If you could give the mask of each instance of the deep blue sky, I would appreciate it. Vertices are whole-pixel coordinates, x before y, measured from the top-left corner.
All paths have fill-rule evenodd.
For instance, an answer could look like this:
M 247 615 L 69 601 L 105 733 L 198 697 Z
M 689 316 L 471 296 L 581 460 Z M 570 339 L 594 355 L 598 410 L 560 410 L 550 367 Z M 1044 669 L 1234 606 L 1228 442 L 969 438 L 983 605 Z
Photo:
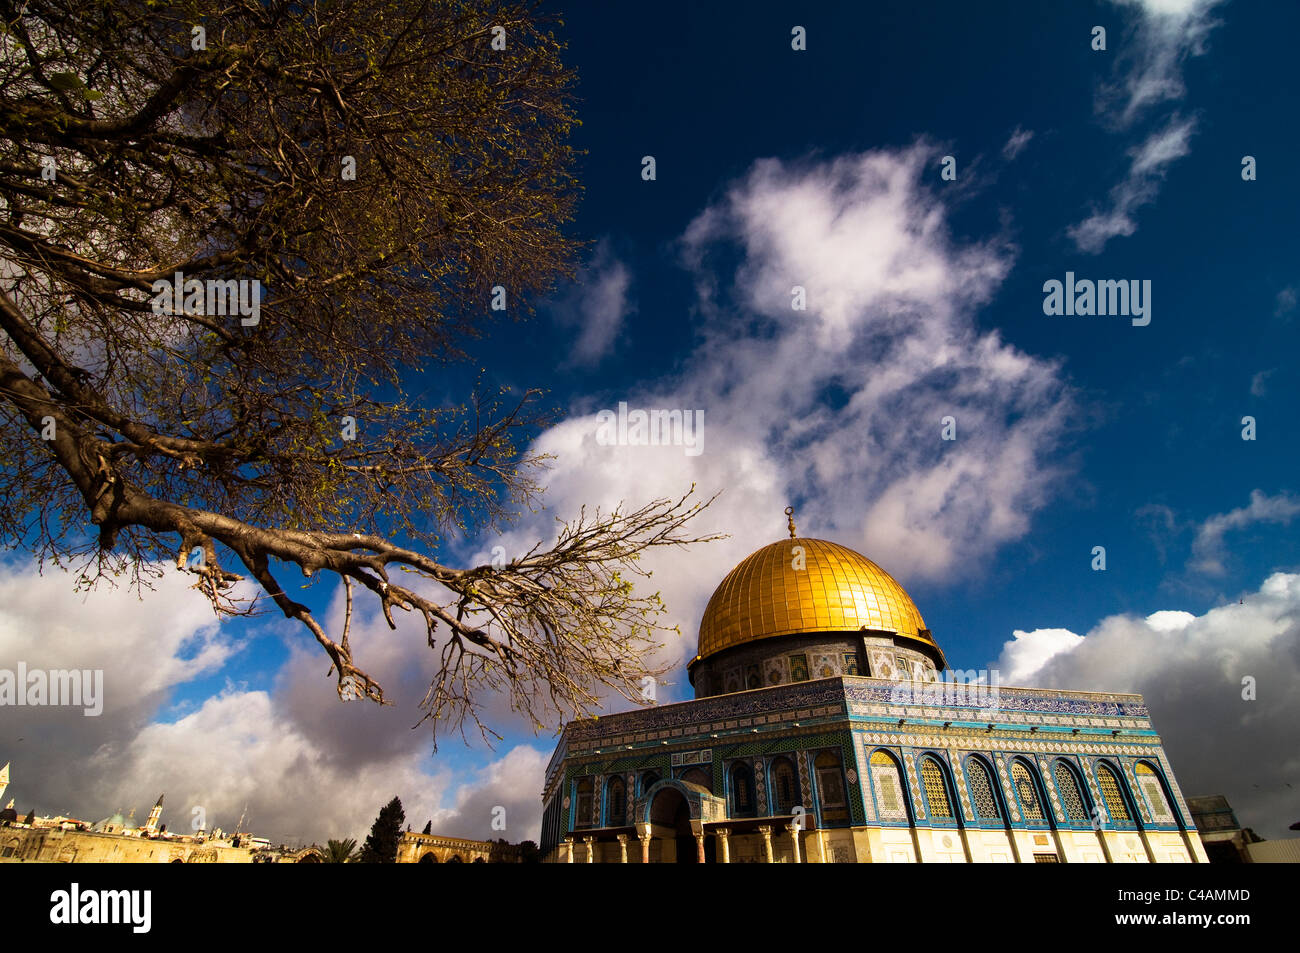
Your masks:
M 1065 493 L 1036 516 L 1030 536 L 1003 549 L 988 570 L 954 586 L 923 583 L 913 591 L 932 628 L 967 665 L 984 661 L 1016 627 L 1065 626 L 1080 632 L 1111 611 L 1149 612 L 1167 604 L 1196 611 L 1300 560 L 1295 533 L 1284 526 L 1263 527 L 1233 550 L 1226 579 L 1187 581 L 1161 557 L 1133 515 L 1143 504 L 1163 503 L 1190 521 L 1245 505 L 1253 488 L 1274 494 L 1295 486 L 1298 312 L 1276 317 L 1278 291 L 1300 280 L 1300 178 L 1291 167 L 1298 145 L 1293 38 L 1300 26 L 1300 6 L 1221 6 L 1207 52 L 1185 64 L 1186 98 L 1174 108 L 1199 120 L 1190 155 L 1172 164 L 1156 202 L 1138 211 L 1139 230 L 1095 255 L 1081 254 L 1064 232 L 1123 175 L 1135 136 L 1110 132 L 1093 112 L 1095 86 L 1109 79 L 1132 16 L 1108 4 L 825 4 L 794 14 L 787 3 L 669 5 L 648 16 L 639 8 L 600 3 L 563 5 L 570 59 L 579 69 L 586 195 L 577 226 L 586 237 L 607 236 L 636 270 L 637 315 L 612 359 L 582 376 L 547 374 L 572 341 L 545 321 L 508 328 L 485 353 L 504 378 L 545 381 L 557 403 L 671 369 L 693 327 L 690 278 L 678 264 L 673 245 L 693 216 L 758 157 L 799 158 L 905 145 L 921 134 L 957 158 L 962 176 L 978 161 L 991 166 L 1016 126 L 1036 133 L 1019 160 L 959 209 L 954 228 L 976 237 L 998 231 L 1004 211 L 1020 253 L 1015 269 L 978 321 L 1034 355 L 1062 358 L 1070 380 L 1091 398 L 1089 426 L 1074 441 L 1082 466 Z M 1112 319 L 1050 318 L 1041 314 L 1042 283 L 1071 269 L 1080 277 L 1151 278 L 1155 318 L 1142 330 Z M 789 30 L 796 21 L 808 28 L 808 52 L 792 53 Z M 1242 442 L 1239 419 L 1249 413 L 1259 419 L 1259 440 Z M 1109 27 L 1108 52 L 1088 48 L 1093 24 Z M 1263 399 L 1250 394 L 1252 375 L 1274 368 Z M 1255 154 L 1261 177 L 1243 183 L 1239 160 Z M 655 154 L 659 179 L 641 182 L 639 159 Z M 1090 551 L 1107 546 L 1108 574 L 1091 572 Z M 888 554 L 868 553 L 888 568 Z

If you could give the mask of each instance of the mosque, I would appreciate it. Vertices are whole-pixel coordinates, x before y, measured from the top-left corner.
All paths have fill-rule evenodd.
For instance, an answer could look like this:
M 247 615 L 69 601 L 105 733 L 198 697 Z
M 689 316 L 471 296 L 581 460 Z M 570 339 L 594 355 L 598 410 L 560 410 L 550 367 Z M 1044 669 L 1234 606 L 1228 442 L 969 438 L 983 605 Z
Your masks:
M 1142 696 L 1000 686 L 995 673 L 953 672 L 910 596 L 889 573 L 864 556 L 834 542 L 798 537 L 789 508 L 789 537 L 750 554 L 723 579 L 704 610 L 696 653 L 687 668 L 696 699 L 567 723 L 546 772 L 541 847 L 544 861 L 561 863 L 986 862 L 1044 863 L 1209 862 Z

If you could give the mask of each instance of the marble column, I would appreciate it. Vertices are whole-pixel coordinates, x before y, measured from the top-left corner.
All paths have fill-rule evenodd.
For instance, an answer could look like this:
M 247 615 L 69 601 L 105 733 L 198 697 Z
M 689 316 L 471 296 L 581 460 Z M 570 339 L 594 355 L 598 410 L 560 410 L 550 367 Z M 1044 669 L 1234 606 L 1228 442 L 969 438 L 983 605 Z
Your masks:
M 620 862 L 624 864 L 628 862 L 627 846 L 628 836 L 625 834 L 620 834 L 616 836 L 620 847 Z
M 765 845 L 766 859 L 766 863 L 774 863 L 773 849 L 771 840 L 773 829 L 771 825 L 763 825 L 758 828 L 759 832 L 763 837 Z
M 719 840 L 721 848 L 721 863 L 729 863 L 729 829 L 719 828 L 715 832 Z
M 801 824 L 795 823 L 788 827 L 791 836 L 793 853 L 793 863 L 801 863 L 799 834 L 800 836 Z
M 587 846 L 587 863 L 594 863 L 594 837 L 585 837 L 584 840 Z
M 564 841 L 566 849 L 566 863 L 574 863 L 574 848 L 575 850 L 574 839 L 571 837 L 566 837 Z
M 651 834 L 644 834 L 639 837 L 642 847 L 642 863 L 646 864 L 650 863 L 650 852 Z
M 698 833 L 694 835 L 697 843 L 697 862 L 702 864 L 706 862 L 705 848 L 704 844 L 705 836 L 703 833 Z

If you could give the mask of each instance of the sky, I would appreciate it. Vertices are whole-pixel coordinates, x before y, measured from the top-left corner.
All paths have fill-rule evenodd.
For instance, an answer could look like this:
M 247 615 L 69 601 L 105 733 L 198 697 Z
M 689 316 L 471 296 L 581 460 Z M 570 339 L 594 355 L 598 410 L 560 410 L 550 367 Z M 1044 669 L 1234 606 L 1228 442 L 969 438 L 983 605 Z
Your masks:
M 584 197 L 573 231 L 588 244 L 578 280 L 475 342 L 465 374 L 412 380 L 412 389 L 441 395 L 486 369 L 489 383 L 544 388 L 558 419 L 531 447 L 553 455 L 542 512 L 525 514 L 505 534 L 451 539 L 439 557 L 458 565 L 481 564 L 495 545 L 520 554 L 586 506 L 721 492 L 699 526 L 727 539 L 653 557 L 654 579 L 683 635 L 667 642 L 661 702 L 692 697 L 685 673 L 706 599 L 733 564 L 785 533 L 784 507 L 794 505 L 800 535 L 836 540 L 865 554 L 903 582 L 954 668 L 999 668 L 1004 684 L 1143 693 L 1185 795 L 1227 794 L 1243 823 L 1272 838 L 1299 820 L 1300 492 L 1296 491 L 1300 268 L 1297 86 L 1292 38 L 1300 31 L 1300 6 L 1202 0 L 1107 0 L 1066 4 L 824 3 L 797 13 L 787 4 L 559 4 L 568 61 L 577 69 Z M 0 565 L 0 666 L 103 669 L 104 713 L 29 708 L 0 711 L 0 763 L 11 760 L 16 807 L 97 820 L 121 809 L 142 816 L 165 791 L 164 823 L 231 827 L 242 813 L 259 834 L 293 843 L 364 834 L 385 800 L 400 795 L 409 824 L 451 835 L 537 839 L 542 775 L 556 736 L 531 731 L 499 703 L 487 712 L 504 737 L 491 748 L 414 729 L 433 659 L 412 619 L 392 632 L 365 607 L 352 640 L 358 661 L 396 701 L 388 709 L 337 701 L 326 661 L 305 629 L 271 617 L 220 625 L 186 578 L 172 570 L 144 599 L 125 589 L 73 594 L 71 577 L 12 553 Z M 597 440 L 597 415 L 620 404 L 703 413 L 700 448 L 608 446 Z M 1047 314 L 1048 282 L 1135 281 L 1144 314 Z M 340 593 L 317 586 L 303 598 L 338 623 Z

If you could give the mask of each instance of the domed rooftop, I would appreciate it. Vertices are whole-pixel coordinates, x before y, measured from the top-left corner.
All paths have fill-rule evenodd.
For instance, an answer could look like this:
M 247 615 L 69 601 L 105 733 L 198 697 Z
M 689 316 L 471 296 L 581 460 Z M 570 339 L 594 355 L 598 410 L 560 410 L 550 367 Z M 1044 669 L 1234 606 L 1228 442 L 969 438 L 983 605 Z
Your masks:
M 697 661 L 733 647 L 763 639 L 794 634 L 869 630 L 893 635 L 923 645 L 943 658 L 911 597 L 889 573 L 864 556 L 840 544 L 823 540 L 792 537 L 763 547 L 744 559 L 724 578 L 707 605 L 700 624 Z

